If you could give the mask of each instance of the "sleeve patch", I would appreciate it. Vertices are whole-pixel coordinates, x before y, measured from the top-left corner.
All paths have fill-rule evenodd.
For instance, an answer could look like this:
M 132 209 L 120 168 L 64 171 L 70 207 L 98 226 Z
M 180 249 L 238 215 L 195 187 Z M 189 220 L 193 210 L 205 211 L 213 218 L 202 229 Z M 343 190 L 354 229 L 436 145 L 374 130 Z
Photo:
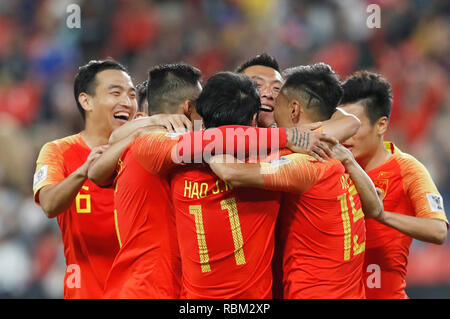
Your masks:
M 170 132 L 166 134 L 165 135 L 165 136 L 170 138 L 174 139 L 180 136 L 186 134 L 184 133 Z
M 34 174 L 33 183 L 33 189 L 34 189 L 42 182 L 47 179 L 48 171 L 48 165 L 44 165 Z
M 285 165 L 291 162 L 291 160 L 289 158 L 285 157 L 280 157 L 280 158 L 273 160 L 268 163 L 270 166 L 275 168 L 280 166 Z
M 432 212 L 440 212 L 444 210 L 443 204 L 443 200 L 441 196 L 437 194 L 427 193 L 426 194 L 430 208 Z

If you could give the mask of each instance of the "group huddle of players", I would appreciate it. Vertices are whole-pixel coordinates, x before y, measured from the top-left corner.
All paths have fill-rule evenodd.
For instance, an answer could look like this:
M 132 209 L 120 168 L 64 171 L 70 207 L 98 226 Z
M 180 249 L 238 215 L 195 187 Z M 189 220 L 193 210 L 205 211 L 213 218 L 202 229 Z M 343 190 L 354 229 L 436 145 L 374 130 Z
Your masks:
M 125 67 L 113 60 L 92 61 L 80 68 L 74 80 L 74 96 L 86 127 L 77 134 L 46 143 L 39 154 L 33 184 L 34 198 L 49 218 L 56 217 L 61 230 L 67 267 L 64 283 L 64 298 L 248 298 L 406 298 L 405 280 L 409 248 L 413 238 L 441 245 L 446 239 L 448 225 L 441 197 L 425 167 L 414 158 L 398 149 L 393 143 L 384 141 L 392 104 L 392 90 L 386 79 L 372 72 L 360 71 L 341 82 L 331 67 L 323 63 L 289 68 L 281 72 L 276 59 L 266 54 L 261 54 L 245 62 L 233 72 L 221 72 L 210 77 L 202 87 L 201 71 L 185 63 L 159 65 L 150 69 L 148 80 L 135 87 Z

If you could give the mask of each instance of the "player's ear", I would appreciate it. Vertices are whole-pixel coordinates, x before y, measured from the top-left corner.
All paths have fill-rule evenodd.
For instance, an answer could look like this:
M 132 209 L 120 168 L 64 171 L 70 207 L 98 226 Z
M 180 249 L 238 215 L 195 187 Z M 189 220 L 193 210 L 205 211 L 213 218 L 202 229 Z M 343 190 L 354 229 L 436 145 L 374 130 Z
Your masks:
M 88 112 L 92 111 L 92 99 L 90 95 L 84 92 L 81 92 L 78 97 L 78 101 L 83 109 L 86 111 L 84 112 Z
M 375 124 L 375 127 L 378 135 L 384 135 L 386 132 L 388 128 L 389 120 L 386 116 L 382 116 L 384 117 L 379 118 Z
M 182 108 L 182 114 L 186 115 L 189 118 L 192 112 L 192 101 L 187 99 L 183 102 L 181 107 L 180 110 L 180 112 Z
M 135 117 L 136 118 L 146 117 L 149 115 L 144 112 L 136 112 Z
M 294 100 L 290 101 L 289 106 L 287 107 L 289 107 L 291 119 L 293 123 L 297 123 L 300 119 L 300 116 L 303 110 L 302 111 L 302 107 L 298 100 L 292 99 Z

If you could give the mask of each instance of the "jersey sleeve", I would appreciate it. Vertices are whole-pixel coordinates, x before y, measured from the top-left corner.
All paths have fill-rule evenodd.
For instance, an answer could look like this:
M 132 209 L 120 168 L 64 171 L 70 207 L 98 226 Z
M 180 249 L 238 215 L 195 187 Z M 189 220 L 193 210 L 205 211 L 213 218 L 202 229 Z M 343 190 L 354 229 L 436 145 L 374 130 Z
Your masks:
M 41 150 L 36 163 L 36 168 L 33 180 L 33 187 L 34 199 L 37 204 L 39 204 L 39 195 L 38 197 L 39 190 L 48 185 L 53 185 L 57 184 L 62 181 L 65 177 L 64 170 L 64 161 L 63 154 L 55 142 L 51 142 L 44 145 Z
M 274 152 L 286 147 L 286 130 L 283 128 L 260 128 L 236 125 L 228 125 L 201 131 L 197 131 L 185 134 L 181 138 L 177 146 L 177 153 L 184 163 L 200 163 L 205 160 L 204 156 L 222 154 L 228 154 L 236 156 L 241 160 L 248 157 L 252 158 L 256 160 L 259 156 L 264 156 L 269 152 Z
M 410 199 L 416 216 L 426 218 L 435 218 L 445 221 L 448 227 L 448 223 L 443 204 L 443 200 L 427 169 L 418 161 L 413 156 L 400 159 L 399 162 L 402 172 L 403 185 L 407 195 Z
M 172 138 L 165 133 L 152 133 L 135 139 L 130 146 L 131 151 L 133 155 L 144 168 L 151 173 L 156 174 L 163 174 L 175 166 L 181 164 L 179 159 L 176 155 L 175 151 L 178 140 L 178 136 Z
M 308 190 L 320 180 L 329 165 L 323 164 L 318 162 L 312 157 L 305 155 L 296 153 L 281 157 L 268 163 L 261 163 L 261 168 L 264 173 L 264 189 L 294 193 L 302 193 Z

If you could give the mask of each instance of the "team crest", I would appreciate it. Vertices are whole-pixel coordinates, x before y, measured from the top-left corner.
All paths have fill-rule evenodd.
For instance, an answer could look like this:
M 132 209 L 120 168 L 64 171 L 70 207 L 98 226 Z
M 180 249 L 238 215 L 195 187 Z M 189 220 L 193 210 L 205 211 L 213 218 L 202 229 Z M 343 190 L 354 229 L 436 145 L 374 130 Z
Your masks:
M 387 194 L 388 189 L 388 185 L 389 181 L 388 179 L 378 179 L 374 180 L 374 186 L 382 190 L 383 194 L 383 200 L 384 200 Z

